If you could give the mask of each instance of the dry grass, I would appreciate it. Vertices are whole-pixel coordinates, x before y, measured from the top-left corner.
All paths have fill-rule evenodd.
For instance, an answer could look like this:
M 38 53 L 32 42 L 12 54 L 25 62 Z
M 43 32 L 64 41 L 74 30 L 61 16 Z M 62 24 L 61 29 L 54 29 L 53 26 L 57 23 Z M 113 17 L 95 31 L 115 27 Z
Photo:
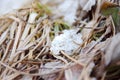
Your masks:
M 67 55 L 64 51 L 61 51 L 61 55 L 57 56 L 52 54 L 50 51 L 51 42 L 55 36 L 55 35 L 60 33 L 62 30 L 66 29 L 70 29 L 71 27 L 66 24 L 63 20 L 58 17 L 57 18 L 53 18 L 54 15 L 52 13 L 45 5 L 35 4 L 34 3 L 31 7 L 25 8 L 20 9 L 14 12 L 0 17 L 0 80 L 25 80 L 25 76 L 32 80 L 91 80 L 94 78 L 104 80 L 105 76 L 106 76 L 104 56 L 104 52 L 106 49 L 108 43 L 109 45 L 109 41 L 114 34 L 115 36 L 115 27 L 111 17 L 107 17 L 105 21 L 104 18 L 100 13 L 100 9 L 102 2 L 102 0 L 97 0 L 96 6 L 94 6 L 96 9 L 93 8 L 92 19 L 89 19 L 89 15 L 85 18 L 89 20 L 89 21 L 83 20 L 85 21 L 81 21 L 79 27 L 82 28 L 83 39 L 84 41 L 83 43 L 78 50 L 74 52 L 76 54 L 69 56 L 71 55 Z M 55 31 L 56 25 L 60 27 L 59 28 L 57 32 Z

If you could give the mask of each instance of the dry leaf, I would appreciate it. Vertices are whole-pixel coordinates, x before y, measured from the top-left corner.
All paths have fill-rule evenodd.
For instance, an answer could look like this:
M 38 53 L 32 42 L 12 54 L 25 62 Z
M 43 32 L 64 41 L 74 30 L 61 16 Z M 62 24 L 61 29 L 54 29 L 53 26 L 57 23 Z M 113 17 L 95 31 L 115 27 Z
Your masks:
M 0 15 L 2 15 L 10 12 L 16 9 L 19 9 L 31 3 L 33 1 L 31 0 L 1 0 L 0 5 Z
M 68 80 L 78 80 L 79 77 L 81 73 L 82 69 L 80 65 L 76 64 L 75 65 L 70 68 L 71 69 L 65 70 L 65 79 Z
M 32 77 L 33 76 L 23 76 L 21 80 L 33 80 Z
M 105 54 L 105 64 L 108 65 L 111 61 L 114 62 L 115 62 L 115 61 L 120 59 L 120 48 L 119 50 L 120 46 L 120 33 L 119 33 L 114 36 L 113 37 L 112 39 L 111 37 L 110 43 L 107 48 Z
M 75 20 L 76 17 L 75 16 L 78 5 L 78 0 L 66 0 L 58 6 L 58 10 L 61 14 L 62 15 L 64 16 L 64 20 L 70 24 L 72 24 Z
M 81 5 L 83 9 L 81 10 L 87 11 L 87 12 L 91 10 L 92 6 L 94 6 L 96 2 L 96 0 L 80 0 L 80 5 Z

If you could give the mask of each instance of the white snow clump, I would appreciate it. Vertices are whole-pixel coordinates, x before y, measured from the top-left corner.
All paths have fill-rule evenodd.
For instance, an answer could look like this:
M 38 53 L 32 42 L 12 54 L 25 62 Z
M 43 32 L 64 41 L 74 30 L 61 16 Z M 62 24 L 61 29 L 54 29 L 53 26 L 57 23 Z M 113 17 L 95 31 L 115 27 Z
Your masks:
M 78 31 L 78 29 L 72 29 L 70 30 L 63 30 L 63 34 L 61 34 L 59 35 L 54 38 L 51 44 L 51 49 L 50 47 L 51 52 L 55 55 L 59 55 L 61 50 L 62 51 L 63 51 L 69 55 L 72 55 L 73 51 L 79 48 L 81 43 L 84 41 L 81 39 L 82 37 L 81 33 L 77 33 Z

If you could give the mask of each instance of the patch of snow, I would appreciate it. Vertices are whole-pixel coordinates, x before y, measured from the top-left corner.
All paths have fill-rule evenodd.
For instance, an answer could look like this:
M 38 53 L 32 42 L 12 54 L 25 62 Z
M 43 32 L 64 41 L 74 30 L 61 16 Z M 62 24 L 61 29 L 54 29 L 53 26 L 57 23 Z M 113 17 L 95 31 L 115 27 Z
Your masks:
M 84 41 L 81 39 L 82 37 L 81 33 L 79 33 L 77 34 L 78 29 L 72 29 L 70 30 L 63 30 L 63 34 L 59 34 L 61 35 L 55 37 L 51 44 L 51 49 L 50 47 L 51 52 L 55 55 L 59 55 L 60 54 L 60 50 L 61 52 L 62 50 L 69 55 L 72 55 L 72 52 L 80 47 L 80 44 Z

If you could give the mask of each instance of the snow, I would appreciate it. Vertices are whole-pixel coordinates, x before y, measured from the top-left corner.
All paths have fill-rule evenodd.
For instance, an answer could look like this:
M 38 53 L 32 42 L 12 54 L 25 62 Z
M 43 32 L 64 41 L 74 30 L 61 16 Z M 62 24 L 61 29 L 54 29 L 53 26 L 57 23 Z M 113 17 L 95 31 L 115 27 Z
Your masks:
M 61 52 L 62 50 L 69 55 L 72 55 L 72 52 L 80 47 L 80 44 L 84 41 L 81 39 L 82 37 L 81 33 L 77 33 L 78 29 L 72 29 L 70 30 L 63 30 L 63 34 L 61 34 L 55 37 L 51 44 L 51 49 L 50 47 L 51 52 L 55 55 L 59 55 L 60 54 L 60 50 Z

